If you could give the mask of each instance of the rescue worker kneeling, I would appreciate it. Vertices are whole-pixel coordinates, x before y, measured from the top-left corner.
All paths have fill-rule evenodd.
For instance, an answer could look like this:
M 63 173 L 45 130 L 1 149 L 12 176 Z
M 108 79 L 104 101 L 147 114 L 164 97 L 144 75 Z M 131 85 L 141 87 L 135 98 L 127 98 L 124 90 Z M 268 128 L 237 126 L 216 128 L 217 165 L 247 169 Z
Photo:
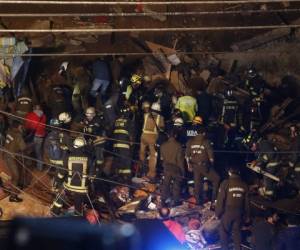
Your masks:
M 92 162 L 91 158 L 86 150 L 86 140 L 82 137 L 78 137 L 74 140 L 73 147 L 74 147 L 68 156 L 64 158 L 63 168 L 59 170 L 58 174 L 58 178 L 60 182 L 58 180 L 57 185 L 63 185 L 63 190 L 57 197 L 52 205 L 51 210 L 56 215 L 60 214 L 62 208 L 65 202 L 66 195 L 71 195 L 74 201 L 75 211 L 81 215 L 82 209 L 82 205 L 88 195 L 89 188 L 89 184 L 92 178 L 91 177 L 95 175 L 95 168 Z

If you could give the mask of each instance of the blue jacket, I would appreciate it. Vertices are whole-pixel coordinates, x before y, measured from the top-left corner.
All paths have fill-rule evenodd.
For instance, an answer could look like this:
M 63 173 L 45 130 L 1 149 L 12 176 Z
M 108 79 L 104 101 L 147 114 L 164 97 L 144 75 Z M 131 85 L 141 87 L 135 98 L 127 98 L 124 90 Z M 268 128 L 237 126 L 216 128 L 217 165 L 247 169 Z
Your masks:
M 106 61 L 102 60 L 96 60 L 93 64 L 92 71 L 93 69 L 93 74 L 94 78 L 102 80 L 105 80 L 110 81 L 111 79 L 111 75 L 109 65 Z

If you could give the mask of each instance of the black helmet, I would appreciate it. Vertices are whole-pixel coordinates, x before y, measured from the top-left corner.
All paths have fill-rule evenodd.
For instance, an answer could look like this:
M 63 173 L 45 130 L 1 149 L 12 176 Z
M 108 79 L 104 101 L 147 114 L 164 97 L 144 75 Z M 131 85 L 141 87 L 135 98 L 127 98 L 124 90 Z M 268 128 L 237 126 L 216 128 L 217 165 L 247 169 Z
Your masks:
M 230 177 L 233 173 L 235 175 L 239 175 L 240 173 L 239 169 L 235 166 L 230 166 L 228 169 L 228 173 Z
M 256 68 L 252 65 L 251 65 L 247 68 L 246 75 L 248 78 L 252 78 L 256 77 L 258 73 L 257 72 Z

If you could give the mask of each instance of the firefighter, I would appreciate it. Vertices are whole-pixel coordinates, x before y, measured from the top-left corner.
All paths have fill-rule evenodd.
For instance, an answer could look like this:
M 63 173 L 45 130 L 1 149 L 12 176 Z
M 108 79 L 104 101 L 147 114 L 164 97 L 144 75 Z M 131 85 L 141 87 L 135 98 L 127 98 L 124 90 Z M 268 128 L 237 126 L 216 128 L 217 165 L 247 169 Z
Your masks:
M 205 137 L 206 133 L 204 129 L 200 128 L 197 135 L 193 138 L 188 141 L 186 145 L 186 157 L 188 164 L 188 168 L 191 173 L 192 171 L 194 176 L 195 196 L 197 204 L 202 204 L 207 197 L 200 197 L 200 195 L 203 190 L 203 178 L 207 177 L 210 182 L 211 180 L 213 187 L 213 191 L 211 199 L 214 203 L 219 185 L 220 178 L 216 171 L 213 169 L 214 157 L 213 152 L 210 141 Z
M 13 119 L 11 126 L 12 127 L 8 129 L 5 142 L 4 149 L 10 152 L 11 153 L 22 153 L 24 152 L 26 148 L 26 144 L 23 138 L 23 127 L 18 121 L 14 120 Z M 12 202 L 22 202 L 22 199 L 18 197 L 16 193 L 18 192 L 15 188 L 19 186 L 20 186 L 20 175 L 21 175 L 19 167 L 14 155 L 8 154 L 8 152 L 4 158 L 6 165 L 9 169 L 11 172 L 11 182 L 13 186 L 12 190 L 15 192 L 10 195 L 9 201 Z
M 54 129 L 52 129 L 50 133 L 47 136 L 44 143 L 44 150 L 49 159 L 50 163 L 56 166 L 62 167 L 63 163 L 63 157 L 62 150 L 60 146 L 60 135 L 59 137 L 60 131 L 56 129 L 55 128 L 59 128 L 60 128 L 61 124 L 59 120 L 54 118 L 50 120 L 50 126 L 55 127 Z
M 18 97 L 16 103 L 16 115 L 21 116 L 19 117 L 24 117 L 30 112 L 33 110 L 33 103 L 32 98 L 29 97 L 29 95 L 25 95 L 25 94 Z
M 51 206 L 51 210 L 55 215 L 59 215 L 64 204 L 65 199 L 65 195 L 71 195 L 74 201 L 75 211 L 80 214 L 82 213 L 82 205 L 88 195 L 89 188 L 89 184 L 95 175 L 95 169 L 91 156 L 87 153 L 86 140 L 82 137 L 78 137 L 74 139 L 73 148 L 70 153 L 64 158 L 63 169 L 59 169 L 58 176 L 57 189 L 63 184 L 63 191 L 59 193 L 57 197 Z
M 145 114 L 144 116 L 144 120 L 141 139 L 140 152 L 140 161 L 144 163 L 146 155 L 146 150 L 148 147 L 150 152 L 149 161 L 149 167 L 148 171 L 147 176 L 149 179 L 153 179 L 157 176 L 156 175 L 157 152 L 155 146 L 159 136 L 159 132 L 163 129 L 165 125 L 164 123 L 164 119 L 160 114 L 160 105 L 157 103 L 153 103 L 151 107 L 151 111 L 150 112 Z
M 192 121 L 196 114 L 197 110 L 197 101 L 190 93 L 187 95 L 183 96 L 179 98 L 175 106 L 175 108 L 180 110 L 182 114 L 183 118 L 185 122 L 192 122 Z
M 225 250 L 228 249 L 229 241 L 229 237 L 232 232 L 233 235 L 234 249 L 237 250 L 241 249 L 241 237 L 240 233 L 242 220 L 244 217 L 247 221 L 250 215 L 248 192 L 248 188 L 247 184 L 242 181 L 239 175 L 238 169 L 233 168 L 229 168 L 229 179 L 223 181 L 220 186 L 219 191 L 217 198 L 216 209 L 216 216 L 221 219 L 220 232 L 221 248 Z
M 63 155 L 65 155 L 69 152 L 72 147 L 72 139 L 70 134 L 68 131 L 70 128 L 72 120 L 71 114 L 66 112 L 62 112 L 64 113 L 60 113 L 58 117 L 59 123 L 59 127 L 62 129 L 59 129 L 59 141 L 60 147 L 63 151 Z
M 245 88 L 247 89 L 252 97 L 256 97 L 261 95 L 264 92 L 265 82 L 259 74 L 253 65 L 249 66 L 246 72 Z
M 280 162 L 279 161 L 278 149 L 277 148 L 270 140 L 263 139 L 259 139 L 258 141 L 253 143 L 251 149 L 252 151 L 256 152 L 257 156 L 256 165 L 262 168 L 267 172 L 273 175 L 277 173 Z M 264 176 L 264 186 L 261 190 L 263 195 L 267 198 L 271 199 L 275 197 L 276 183 L 275 181 L 266 176 Z
M 133 74 L 130 79 L 130 83 L 127 86 L 125 94 L 125 99 L 127 103 L 134 106 L 141 107 L 143 100 L 144 102 L 143 97 L 146 91 L 143 85 L 143 78 L 141 75 L 137 74 Z
M 226 144 L 230 147 L 232 147 L 235 138 L 236 128 L 238 125 L 238 110 L 239 106 L 237 101 L 235 97 L 233 95 L 233 91 L 229 89 L 230 90 L 227 90 L 225 95 L 223 101 L 222 111 L 220 119 L 220 123 L 223 124 L 225 131 L 225 144 Z
M 114 166 L 116 174 L 121 177 L 122 180 L 128 181 L 132 174 L 131 169 L 131 159 L 132 153 L 131 153 L 133 125 L 131 120 L 129 119 L 130 113 L 129 108 L 124 107 L 121 111 L 121 115 L 115 122 L 113 133 L 113 150 L 115 154 L 114 157 Z
M 174 129 L 168 132 L 169 136 L 168 141 L 162 144 L 160 150 L 161 158 L 163 162 L 164 179 L 163 183 L 162 192 L 162 198 L 165 202 L 170 196 L 170 190 L 172 187 L 172 192 L 171 196 L 175 206 L 180 202 L 181 185 L 184 175 L 184 156 L 183 149 L 180 143 L 176 141 L 176 135 Z
M 96 168 L 101 171 L 103 167 L 104 161 L 104 153 L 105 139 L 106 133 L 104 127 L 104 121 L 102 116 L 96 114 L 96 111 L 94 107 L 88 107 L 85 112 L 85 117 L 83 121 L 82 121 L 84 128 L 83 127 L 83 132 L 88 134 L 85 137 L 89 144 L 89 145 L 93 146 L 95 152 L 96 164 Z
M 186 128 L 184 122 L 182 118 L 178 117 L 173 122 L 173 128 L 170 129 L 175 129 L 174 130 L 177 138 L 178 143 L 179 141 L 181 145 L 185 145 L 186 141 L 185 142 Z M 167 132 L 169 129 L 166 129 Z

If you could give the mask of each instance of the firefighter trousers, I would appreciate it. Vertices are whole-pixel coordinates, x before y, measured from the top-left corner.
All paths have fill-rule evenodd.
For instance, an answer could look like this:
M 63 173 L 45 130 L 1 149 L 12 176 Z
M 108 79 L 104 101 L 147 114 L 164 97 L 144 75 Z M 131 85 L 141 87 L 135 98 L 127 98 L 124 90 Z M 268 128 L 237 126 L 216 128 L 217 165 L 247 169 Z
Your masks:
M 70 205 L 70 204 L 66 202 L 67 197 L 71 197 L 73 201 L 73 204 L 75 208 L 75 211 L 76 215 L 81 215 L 82 213 L 83 206 L 82 206 L 85 201 L 86 201 L 87 195 L 86 193 L 79 193 L 66 190 L 64 191 L 66 192 L 58 194 L 55 200 L 51 206 L 51 212 L 55 214 L 56 215 L 60 215 L 63 207 L 66 206 Z
M 149 161 L 148 166 L 149 166 L 148 170 L 147 177 L 151 178 L 155 178 L 156 176 L 156 172 L 157 156 L 157 152 L 155 148 L 155 146 L 158 136 L 157 134 L 149 134 L 143 133 L 141 137 L 140 154 L 140 159 L 143 163 L 145 161 L 146 155 L 146 149 L 149 148 L 150 155 L 149 156 Z
M 273 196 L 275 194 L 276 184 L 277 184 L 276 181 L 273 180 L 268 177 L 264 176 L 263 180 L 264 180 L 265 191 L 265 195 L 268 196 Z M 269 174 L 275 175 L 277 173 L 278 167 L 278 163 L 276 162 L 268 162 L 266 166 L 266 172 L 271 173 Z
M 96 168 L 97 166 L 100 170 L 101 169 L 104 163 L 104 146 L 103 144 L 99 144 L 94 146 L 95 148 L 95 152 L 96 164 Z

